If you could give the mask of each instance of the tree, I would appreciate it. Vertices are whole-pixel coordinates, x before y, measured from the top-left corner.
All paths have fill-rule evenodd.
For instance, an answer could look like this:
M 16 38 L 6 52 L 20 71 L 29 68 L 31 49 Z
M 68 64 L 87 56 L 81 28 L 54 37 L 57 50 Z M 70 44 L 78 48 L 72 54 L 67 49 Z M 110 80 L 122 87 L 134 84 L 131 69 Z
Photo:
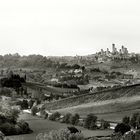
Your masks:
M 24 99 L 21 103 L 21 108 L 24 109 L 28 109 L 28 101 Z
M 101 122 L 101 129 L 108 129 L 110 127 L 110 123 L 102 119 Z
M 28 103 L 29 108 L 31 109 L 34 103 L 34 102 L 31 98 Z
M 49 120 L 54 121 L 55 121 L 60 118 L 61 114 L 58 112 L 56 112 L 52 114 L 49 118 Z
M 69 124 L 70 123 L 70 119 L 72 116 L 72 114 L 70 113 L 66 113 L 68 114 L 65 114 L 63 118 L 62 123 L 66 123 Z
M 126 116 L 122 119 L 122 123 L 126 124 L 130 124 L 130 117 Z
M 136 123 L 136 125 L 137 129 L 140 129 L 140 114 L 137 118 Z
M 139 113 L 134 113 L 131 118 L 130 123 L 130 125 L 134 128 L 136 128 L 137 124 L 138 116 L 139 118 Z
M 115 128 L 115 132 L 118 132 L 116 133 L 120 132 L 122 135 L 131 130 L 131 127 L 130 126 L 123 123 L 118 124 Z
M 92 114 L 88 114 L 84 122 L 84 127 L 88 129 L 93 129 L 97 127 L 96 124 L 97 120 L 97 116 L 95 116 L 95 115 L 91 113 Z
M 67 127 L 71 134 L 72 133 L 77 133 L 82 132 L 76 128 L 72 126 L 71 127 Z
M 34 105 L 31 109 L 31 113 L 34 117 L 38 111 L 37 107 L 35 106 Z
M 71 116 L 70 120 L 70 124 L 75 125 L 77 125 L 79 121 L 80 116 L 78 115 L 80 114 L 76 114 L 73 116 Z

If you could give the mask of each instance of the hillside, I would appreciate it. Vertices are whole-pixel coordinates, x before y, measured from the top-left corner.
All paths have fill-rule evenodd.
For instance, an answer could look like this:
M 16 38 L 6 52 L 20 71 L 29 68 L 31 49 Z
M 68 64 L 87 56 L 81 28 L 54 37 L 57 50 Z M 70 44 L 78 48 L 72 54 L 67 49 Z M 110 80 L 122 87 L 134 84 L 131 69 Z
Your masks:
M 117 122 L 121 122 L 122 118 L 125 116 L 131 116 L 133 113 L 140 112 L 140 96 L 134 96 L 132 97 L 123 97 L 115 99 L 103 101 L 99 101 L 94 103 L 88 103 L 75 106 L 54 110 L 55 111 L 61 112 L 63 114 L 68 113 L 68 112 L 73 114 L 76 113 L 80 114 L 80 116 L 84 117 L 88 114 L 90 113 L 94 113 L 100 119 L 104 119 L 110 121 Z
M 136 85 L 127 86 L 118 88 L 111 89 L 93 93 L 85 94 L 79 96 L 67 98 L 67 99 L 56 101 L 49 103 L 46 104 L 42 107 L 53 110 L 58 109 L 70 107 L 79 105 L 88 103 L 92 103 L 102 101 L 108 100 L 115 99 L 122 97 L 131 97 L 136 95 L 140 95 L 140 84 L 136 84 Z

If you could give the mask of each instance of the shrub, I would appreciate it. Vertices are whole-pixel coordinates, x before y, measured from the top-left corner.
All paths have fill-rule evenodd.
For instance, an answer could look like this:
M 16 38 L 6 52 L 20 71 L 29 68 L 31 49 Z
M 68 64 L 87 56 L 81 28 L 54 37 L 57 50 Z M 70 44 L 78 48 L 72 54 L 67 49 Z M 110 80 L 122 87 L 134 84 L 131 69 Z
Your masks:
M 28 101 L 26 100 L 22 100 L 24 101 L 18 101 L 16 104 L 21 106 L 21 109 L 28 109 Z
M 104 120 L 101 120 L 101 129 L 108 129 L 110 127 L 110 123 Z
M 47 114 L 49 113 L 45 113 L 44 118 L 45 119 L 47 119 L 49 115 Z
M 22 128 L 18 125 L 15 125 L 16 132 L 17 136 L 18 134 L 22 134 L 23 132 Z
M 71 134 L 69 130 L 65 129 L 64 130 L 54 131 L 52 131 L 48 134 L 39 134 L 36 138 L 36 140 L 84 140 L 84 138 L 82 134 L 81 133 Z
M 92 114 L 87 115 L 87 116 L 84 122 L 84 127 L 88 129 L 93 129 L 97 128 L 96 123 L 97 119 L 97 115 L 96 117 L 95 115 L 91 113 Z
M 122 135 L 127 132 L 131 130 L 131 127 L 130 126 L 123 123 L 118 124 L 115 128 L 115 132 L 120 132 Z
M 84 120 L 80 120 L 79 118 L 79 121 L 77 125 L 83 127 L 84 125 Z
M 42 118 L 47 119 L 48 117 L 48 113 L 44 110 L 40 110 L 41 117 L 44 117 Z
M 75 115 L 70 117 L 70 124 L 75 125 L 77 125 L 79 121 L 80 116 L 78 115 L 80 114 L 75 114 Z
M 34 105 L 31 109 L 31 113 L 34 117 L 38 111 L 37 107 L 35 106 Z
M 27 100 L 23 100 L 21 103 L 21 108 L 24 109 L 28 109 L 28 101 Z
M 28 107 L 31 109 L 33 106 L 34 102 L 31 98 L 28 103 Z
M 139 113 L 134 113 L 131 118 L 130 123 L 130 125 L 134 128 L 136 128 L 137 124 L 138 116 L 139 118 Z
M 4 87 L 0 89 L 0 95 L 9 96 L 13 95 L 12 94 L 12 90 L 8 88 Z
M 7 120 L 4 114 L 0 113 L 0 125 L 6 122 Z
M 122 123 L 127 124 L 131 123 L 130 122 L 130 117 L 125 116 L 122 120 Z
M 76 127 L 70 126 L 72 127 L 67 127 L 71 134 L 72 133 L 80 133 L 81 131 L 82 130 L 79 131 Z
M 65 114 L 63 118 L 62 123 L 66 123 L 69 124 L 70 122 L 70 118 L 71 120 L 72 114 L 70 113 L 66 113 L 68 114 Z
M 23 131 L 20 133 L 24 134 L 33 132 L 32 131 L 30 128 L 28 123 L 22 120 L 18 122 L 17 125 L 18 128 L 17 131 Z
M 8 123 L 9 122 L 2 124 L 0 127 L 0 131 L 6 135 L 15 135 L 16 134 L 16 130 L 14 126 L 14 124 Z
M 3 113 L 5 118 L 5 122 L 7 122 L 11 123 L 16 124 L 17 120 L 19 116 L 19 110 L 10 108 L 8 109 L 9 108 L 5 108 L 4 110 L 3 108 Z
M 12 122 L 15 124 L 16 123 L 19 116 L 20 111 L 16 109 L 11 109 L 10 113 L 10 117 L 12 118 L 9 118 L 11 123 Z
M 55 121 L 60 118 L 61 114 L 58 112 L 53 113 L 51 116 L 50 114 L 49 120 L 54 121 Z
M 91 121 L 91 123 L 88 129 L 93 130 L 97 129 L 97 126 L 95 122 L 93 121 Z

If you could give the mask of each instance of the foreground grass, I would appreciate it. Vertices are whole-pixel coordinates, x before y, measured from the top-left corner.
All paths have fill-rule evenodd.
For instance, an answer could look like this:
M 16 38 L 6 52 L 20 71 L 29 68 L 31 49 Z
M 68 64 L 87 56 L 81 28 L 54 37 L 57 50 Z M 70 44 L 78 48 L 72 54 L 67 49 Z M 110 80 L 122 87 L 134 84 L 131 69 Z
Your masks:
M 15 136 L 11 136 L 9 137 L 15 140 L 35 140 L 36 136 L 40 133 L 48 133 L 53 130 L 58 130 L 67 128 L 68 125 L 67 124 L 63 124 L 58 122 L 54 122 L 47 120 L 42 119 L 37 117 L 34 117 L 29 114 L 22 114 L 20 117 L 20 119 L 24 119 L 25 120 L 29 123 L 30 127 L 34 132 L 31 134 L 19 135 Z M 96 131 L 88 130 L 87 129 L 80 127 L 76 127 L 81 130 L 85 137 L 100 136 L 107 136 L 111 134 L 112 134 L 113 131 L 111 130 L 94 130 Z

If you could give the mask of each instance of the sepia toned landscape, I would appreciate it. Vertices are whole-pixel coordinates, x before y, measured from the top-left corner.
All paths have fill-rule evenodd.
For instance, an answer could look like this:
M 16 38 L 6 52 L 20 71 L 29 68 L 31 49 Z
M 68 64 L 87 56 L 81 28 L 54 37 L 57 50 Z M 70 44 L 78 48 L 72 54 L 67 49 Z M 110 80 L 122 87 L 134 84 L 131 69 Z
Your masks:
M 139 70 L 140 64 L 140 55 L 136 53 L 135 54 L 130 52 L 123 46 L 119 52 L 113 43 L 112 45 L 112 50 L 107 49 L 107 51 L 102 50 L 94 54 L 85 56 L 63 57 L 49 57 L 38 55 L 21 56 L 18 54 L 8 54 L 0 57 L 1 71 L 0 69 L 1 85 L 0 91 L 1 97 L 1 123 L 0 130 L 7 138 L 11 138 L 16 140 L 21 139 L 28 139 L 32 140 L 37 139 L 42 139 L 50 135 L 57 135 L 58 133 L 69 133 L 69 127 L 72 128 L 70 137 L 76 137 L 80 139 L 113 139 L 115 132 L 118 137 L 118 132 L 124 134 L 126 127 L 130 127 L 136 130 L 139 128 L 139 120 L 138 122 L 140 107 L 139 108 L 140 98 L 140 82 L 139 84 L 140 74 Z M 78 137 L 75 131 L 79 132 Z M 53 131 L 53 133 L 49 132 Z
M 140 13 L 139 0 L 54 0 L 23 0 L 6 0 L 0 2 L 0 140 L 140 140 L 140 48 L 139 50 L 140 42 Z

